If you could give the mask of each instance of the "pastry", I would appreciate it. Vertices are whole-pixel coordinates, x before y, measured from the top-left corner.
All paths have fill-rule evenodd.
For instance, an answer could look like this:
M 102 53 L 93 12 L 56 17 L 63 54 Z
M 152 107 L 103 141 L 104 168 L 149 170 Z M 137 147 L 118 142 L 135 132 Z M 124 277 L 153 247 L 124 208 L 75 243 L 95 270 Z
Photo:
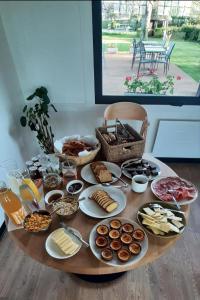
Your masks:
M 133 225 L 129 223 L 125 223 L 124 225 L 123 223 L 122 230 L 123 232 L 128 233 L 132 233 L 134 229 Z
M 145 236 L 144 232 L 140 229 L 136 229 L 133 233 L 133 235 L 132 235 L 135 240 L 140 241 L 144 240 Z
M 108 234 L 108 230 L 109 231 L 107 226 L 105 225 L 99 225 L 96 230 L 99 235 L 104 236 Z
M 141 247 L 138 243 L 134 242 L 135 243 L 131 243 L 129 246 L 129 250 L 132 254 L 137 255 L 141 252 Z
M 113 259 L 113 254 L 111 249 L 107 248 L 105 249 L 103 249 L 101 253 L 101 256 L 104 260 L 109 261 Z
M 108 240 L 103 236 L 98 236 L 95 241 L 97 247 L 102 248 L 106 247 L 108 243 Z
M 117 219 L 114 219 L 109 222 L 111 223 L 109 223 L 111 228 L 114 229 L 119 229 L 121 226 L 121 221 Z
M 131 255 L 130 254 L 129 250 L 123 248 L 123 249 L 118 250 L 117 255 L 118 259 L 122 262 L 127 262 L 130 258 Z

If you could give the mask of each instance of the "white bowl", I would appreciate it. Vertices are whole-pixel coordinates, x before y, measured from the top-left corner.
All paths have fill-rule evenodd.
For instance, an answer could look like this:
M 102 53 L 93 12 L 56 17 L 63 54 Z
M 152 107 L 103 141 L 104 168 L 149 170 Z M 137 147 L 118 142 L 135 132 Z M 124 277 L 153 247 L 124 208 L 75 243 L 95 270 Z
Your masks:
M 83 181 L 79 180 L 73 180 L 71 181 L 67 184 L 66 189 L 68 193 L 74 195 L 80 193 L 82 190 L 84 185 Z M 81 188 L 78 190 L 74 192 L 73 193 L 69 191 L 69 187 L 73 184 L 75 184 L 76 183 L 80 183 L 81 184 Z
M 64 196 L 64 192 L 61 190 L 53 190 L 51 191 L 46 194 L 44 199 L 46 204 L 50 204 L 49 201 L 50 197 L 55 194 L 60 194 L 62 198 Z

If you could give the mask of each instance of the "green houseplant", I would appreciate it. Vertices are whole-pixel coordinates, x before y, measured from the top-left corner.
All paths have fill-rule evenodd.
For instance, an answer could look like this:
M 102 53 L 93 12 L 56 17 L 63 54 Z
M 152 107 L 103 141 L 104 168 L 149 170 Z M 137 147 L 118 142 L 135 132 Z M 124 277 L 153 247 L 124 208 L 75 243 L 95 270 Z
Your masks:
M 29 102 L 24 106 L 23 110 L 23 114 L 20 119 L 20 122 L 23 127 L 30 126 L 31 131 L 35 131 L 38 141 L 41 147 L 46 154 L 54 153 L 54 144 L 53 140 L 54 136 L 52 129 L 47 120 L 50 118 L 49 112 L 49 108 L 52 108 L 57 113 L 55 106 L 51 103 L 49 98 L 47 89 L 45 87 L 41 87 L 36 89 L 34 93 L 29 96 L 26 100 Z

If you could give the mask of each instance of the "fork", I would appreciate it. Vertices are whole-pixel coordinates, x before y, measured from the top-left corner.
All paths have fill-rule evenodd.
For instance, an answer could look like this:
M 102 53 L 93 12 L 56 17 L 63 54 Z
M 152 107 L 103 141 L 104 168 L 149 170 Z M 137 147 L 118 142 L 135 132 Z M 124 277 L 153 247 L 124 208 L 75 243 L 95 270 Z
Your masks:
M 160 205 L 156 203 L 154 204 L 149 204 L 149 207 L 156 208 L 162 208 L 162 209 L 164 208 Z M 185 212 L 184 212 L 180 210 L 176 210 L 165 208 L 163 209 L 168 210 L 174 212 L 179 212 L 185 215 Z
M 73 235 L 80 241 L 81 241 L 81 242 L 85 247 L 89 247 L 89 244 L 79 236 L 72 230 L 63 222 L 59 223 L 63 226 L 66 231 Z
M 172 195 L 172 199 L 174 203 L 178 209 L 179 210 L 181 210 L 180 203 L 179 205 L 174 195 L 174 192 L 176 191 L 172 190 L 169 189 L 168 192 L 169 193 Z

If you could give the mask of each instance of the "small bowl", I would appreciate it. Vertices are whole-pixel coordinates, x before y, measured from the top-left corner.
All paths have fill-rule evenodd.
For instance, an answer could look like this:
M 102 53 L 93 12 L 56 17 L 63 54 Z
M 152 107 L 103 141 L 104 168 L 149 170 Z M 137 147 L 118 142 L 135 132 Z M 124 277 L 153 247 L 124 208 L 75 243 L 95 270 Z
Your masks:
M 51 191 L 46 194 L 44 199 L 46 204 L 49 204 L 47 205 L 51 204 L 51 200 L 49 203 L 50 196 L 51 197 L 56 194 L 60 194 L 61 199 L 64 195 L 64 192 L 61 190 L 53 190 Z
M 71 214 L 67 214 L 63 215 L 56 212 L 56 214 L 59 218 L 62 222 L 63 221 L 71 219 L 76 215 L 79 209 L 79 204 L 78 200 L 72 199 L 70 200 L 71 199 L 66 196 L 68 200 L 66 201 L 64 197 L 62 201 L 68 203 L 73 202 L 71 201 L 75 200 L 76 203 L 77 201 L 77 206 L 76 210 L 72 213 Z
M 74 195 L 80 193 L 82 191 L 84 184 L 81 180 L 73 180 L 71 181 L 67 184 L 66 189 L 68 193 Z M 81 184 L 81 185 L 80 189 L 73 192 L 70 192 L 70 186 L 74 185 L 72 184 Z
M 47 231 L 50 227 L 52 222 L 52 218 L 49 212 L 45 210 L 37 210 L 39 211 L 35 211 L 27 215 L 24 220 L 23 226 L 25 231 L 29 233 L 39 233 Z M 43 215 L 45 215 L 50 216 L 51 220 L 51 221 L 46 228 L 44 228 L 40 230 L 35 231 L 33 230 L 28 230 L 24 228 L 26 227 L 25 224 L 27 220 L 30 216 L 30 215 L 35 214 L 37 213 Z

